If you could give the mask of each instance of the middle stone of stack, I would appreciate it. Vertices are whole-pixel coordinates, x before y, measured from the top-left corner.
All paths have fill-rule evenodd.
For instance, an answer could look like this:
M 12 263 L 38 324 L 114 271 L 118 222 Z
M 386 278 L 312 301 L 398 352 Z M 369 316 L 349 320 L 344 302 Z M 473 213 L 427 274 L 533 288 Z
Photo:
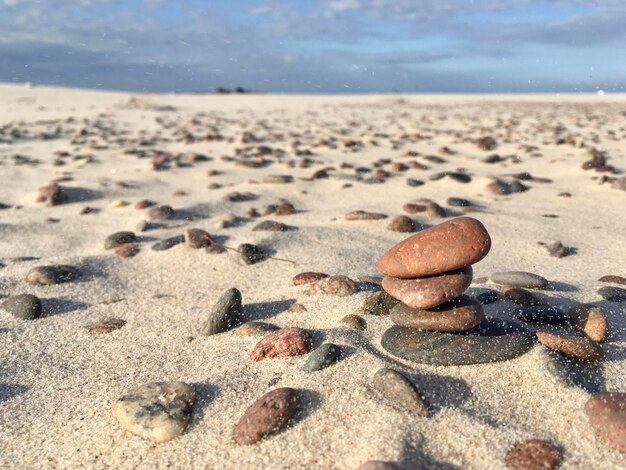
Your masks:
M 484 317 L 480 304 L 468 296 L 462 294 L 471 284 L 473 271 L 471 265 L 483 259 L 490 250 L 491 240 L 487 231 L 480 221 L 470 217 L 460 217 L 419 232 L 394 246 L 383 255 L 377 265 L 379 271 L 385 275 L 381 284 L 387 293 L 401 302 L 391 310 L 391 318 L 394 323 L 404 327 L 437 331 L 464 331 L 472 328 L 479 324 Z

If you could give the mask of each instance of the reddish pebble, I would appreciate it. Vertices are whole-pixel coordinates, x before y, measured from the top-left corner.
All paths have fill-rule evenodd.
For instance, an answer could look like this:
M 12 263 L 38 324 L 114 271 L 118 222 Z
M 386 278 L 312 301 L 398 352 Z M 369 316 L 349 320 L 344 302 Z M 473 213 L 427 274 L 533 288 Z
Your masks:
M 250 355 L 250 359 L 255 362 L 270 358 L 295 356 L 307 354 L 312 348 L 312 342 L 309 333 L 304 329 L 293 327 L 289 327 L 266 335 L 255 347 Z
M 515 443 L 507 452 L 504 460 L 509 470 L 552 470 L 557 468 L 562 462 L 562 454 L 557 448 L 548 442 L 537 439 L 532 439 Z
M 136 255 L 140 252 L 140 248 L 138 244 L 132 243 L 127 243 L 117 246 L 113 247 L 112 250 L 116 255 L 127 258 L 132 257 Z
M 135 206 L 136 209 L 144 209 L 156 205 L 156 202 L 149 200 L 141 200 L 136 203 Z
M 407 203 L 402 206 L 402 209 L 406 212 L 410 214 L 414 214 L 424 212 L 426 212 L 427 208 L 427 206 L 425 205 L 409 203 Z
M 598 280 L 601 282 L 618 284 L 622 285 L 626 285 L 626 278 L 625 278 L 621 276 L 613 275 L 605 275 L 607 276 L 603 276 Z
M 591 398 L 587 402 L 585 406 L 585 411 L 594 430 L 599 437 L 606 443 L 621 452 L 626 454 L 626 393 L 612 392 L 614 393 L 602 393 Z
M 328 274 L 317 272 L 303 272 L 298 274 L 292 279 L 293 285 L 300 285 L 313 283 L 325 278 L 329 277 Z

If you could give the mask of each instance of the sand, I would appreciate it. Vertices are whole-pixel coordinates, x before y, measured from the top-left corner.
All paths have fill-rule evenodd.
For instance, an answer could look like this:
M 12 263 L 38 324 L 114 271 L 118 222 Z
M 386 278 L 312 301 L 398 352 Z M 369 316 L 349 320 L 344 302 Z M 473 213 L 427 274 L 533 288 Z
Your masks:
M 607 358 L 598 366 L 604 391 L 623 391 L 626 387 L 625 305 L 602 300 L 596 292 L 601 275 L 625 275 L 626 241 L 625 192 L 599 183 L 600 173 L 580 169 L 589 149 L 571 144 L 556 145 L 553 128 L 560 122 L 575 139 L 607 151 L 613 166 L 626 170 L 625 95 L 465 96 L 287 96 L 143 95 L 0 85 L 0 126 L 20 121 L 35 134 L 62 125 L 71 134 L 49 139 L 22 139 L 0 144 L 0 201 L 13 206 L 0 214 L 0 298 L 29 292 L 43 298 L 45 315 L 33 321 L 18 320 L 0 308 L 0 468 L 196 468 L 237 469 L 321 468 L 354 469 L 368 459 L 396 461 L 406 468 L 504 468 L 503 455 L 518 440 L 541 437 L 563 449 L 563 468 L 623 468 L 626 460 L 596 437 L 582 408 L 591 394 L 577 386 L 566 386 L 547 370 L 546 349 L 537 343 L 530 352 L 510 361 L 483 365 L 446 367 L 390 363 L 379 353 L 381 334 L 392 324 L 388 317 L 367 316 L 364 336 L 375 348 L 366 348 L 339 323 L 342 317 L 357 310 L 369 291 L 344 298 L 304 294 L 306 286 L 292 286 L 291 277 L 306 270 L 358 277 L 376 274 L 375 262 L 384 251 L 408 235 L 386 230 L 389 220 L 345 221 L 344 214 L 355 209 L 401 215 L 403 204 L 425 196 L 445 206 L 447 196 L 466 197 L 481 205 L 486 212 L 473 214 L 484 223 L 494 240 L 491 253 L 474 267 L 475 278 L 504 270 L 527 270 L 548 278 L 554 290 L 543 292 L 554 305 L 569 306 L 575 301 L 596 302 L 608 316 L 612 333 L 603 347 Z M 260 337 L 241 337 L 231 331 L 206 338 L 198 333 L 211 305 L 231 286 L 241 290 L 248 317 L 279 325 L 307 328 L 318 344 L 329 340 L 345 348 L 343 360 L 322 371 L 308 374 L 300 370 L 307 357 L 251 361 L 247 358 Z M 189 428 L 180 438 L 157 445 L 125 432 L 111 415 L 111 403 L 131 388 L 151 381 L 178 380 L 194 385 L 198 399 Z M 299 388 L 306 404 L 286 430 L 253 446 L 240 447 L 231 439 L 234 425 L 250 403 L 267 391 L 280 386 Z M 131 144 L 100 149 L 95 145 L 70 143 L 81 127 L 91 129 L 95 121 L 131 138 L 161 135 L 154 148 L 180 153 L 199 152 L 213 159 L 163 171 L 152 171 L 149 159 L 123 153 Z M 195 214 L 196 220 L 176 220 L 168 228 L 142 232 L 141 253 L 124 259 L 102 249 L 105 236 L 120 230 L 133 230 L 145 214 L 132 205 L 146 198 Z M 432 418 L 420 418 L 387 406 L 371 391 L 371 378 L 379 368 L 392 365 L 410 374 L 434 409 Z M 157 240 L 180 234 L 185 226 L 205 229 L 233 247 L 245 242 L 260 244 L 291 263 L 274 259 L 244 267 L 234 252 L 215 255 L 181 245 L 159 253 L 149 248 Z M 246 130 L 264 139 L 259 144 L 287 150 L 284 161 L 292 159 L 290 142 L 298 138 L 320 164 L 305 168 L 289 168 L 279 161 L 260 169 L 243 168 L 219 157 L 233 154 Z M 378 158 L 425 163 L 431 168 L 398 173 L 379 185 L 333 178 L 305 181 L 315 171 L 332 165 L 340 173 L 341 162 L 370 167 Z M 80 266 L 83 276 L 76 282 L 46 287 L 28 286 L 24 276 L 35 266 L 54 263 Z M 219 214 L 232 213 L 244 219 L 250 206 L 260 210 L 282 199 L 290 200 L 300 212 L 286 217 L 268 216 L 219 231 L 212 226 Z M 523 172 L 554 180 L 550 183 L 527 182 L 531 190 L 506 196 L 486 195 L 484 177 Z M 64 174 L 75 179 L 61 184 L 87 198 L 50 208 L 35 202 L 37 188 Z M 91 335 L 84 326 L 107 317 L 123 318 L 128 324 L 111 334 Z M 450 180 L 428 181 L 430 173 L 464 167 L 473 178 L 467 185 Z M 434 156 L 443 145 L 457 152 L 439 164 L 401 156 L 407 149 Z M 252 232 L 257 220 L 273 219 L 299 228 L 289 232 Z M 361 149 L 317 147 L 311 144 L 332 137 L 364 141 Z M 558 240 L 578 251 L 564 258 L 551 257 L 539 242 Z M 225 140 L 184 143 L 180 137 L 184 126 L 198 136 L 218 132 Z M 92 163 L 66 158 L 64 166 L 53 166 L 55 150 L 96 157 Z M 499 147 L 487 153 L 468 140 L 485 135 L 495 136 Z M 519 163 L 484 164 L 480 160 L 493 153 L 519 156 Z M 510 317 L 512 306 L 501 301 L 486 308 L 487 315 Z M 296 180 L 289 184 L 258 183 L 269 174 L 292 174 Z M 224 196 L 233 191 L 255 193 L 257 200 L 231 203 Z M 13 164 L 15 153 L 42 161 L 37 166 Z M 296 300 L 309 310 L 295 314 L 286 310 Z M 409 176 L 427 183 L 414 189 L 404 182 Z M 414 219 L 430 225 L 443 221 L 417 214 Z M 110 204 L 119 198 L 132 203 L 119 209 Z M 80 215 L 85 206 L 101 209 L 96 213 Z M 40 259 L 18 262 L 11 259 L 24 255 Z M 527 153 L 518 144 L 535 145 L 537 149 Z M 59 219 L 59 223 L 43 223 L 48 216 Z M 222 173 L 207 177 L 210 168 Z M 207 189 L 214 181 L 224 187 Z

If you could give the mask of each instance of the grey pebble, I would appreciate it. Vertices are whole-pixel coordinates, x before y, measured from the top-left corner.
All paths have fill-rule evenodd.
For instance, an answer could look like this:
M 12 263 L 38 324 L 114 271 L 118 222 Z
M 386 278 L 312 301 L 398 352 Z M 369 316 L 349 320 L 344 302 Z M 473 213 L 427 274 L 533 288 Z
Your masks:
M 626 289 L 614 286 L 605 286 L 598 289 L 598 294 L 603 297 L 607 301 L 620 303 L 626 300 Z
M 428 417 L 430 413 L 426 404 L 420 393 L 414 384 L 409 379 L 399 372 L 389 368 L 383 368 L 376 372 L 373 379 L 373 388 L 382 395 L 391 405 L 404 411 L 408 411 L 424 417 Z
M 21 294 L 19 295 L 11 296 L 0 305 L 8 312 L 19 319 L 29 320 L 37 318 L 41 315 L 42 308 L 41 301 L 36 296 L 29 294 Z
M 178 236 L 171 237 L 160 241 L 152 245 L 152 250 L 157 251 L 162 251 L 167 250 L 175 246 L 184 242 L 184 235 L 176 235 Z
M 244 315 L 241 292 L 235 288 L 231 288 L 224 293 L 212 308 L 206 322 L 202 328 L 201 333 L 208 336 L 229 330 L 236 326 L 239 326 L 243 321 Z
M 503 272 L 497 272 L 492 274 L 491 277 L 492 282 L 503 285 L 507 285 L 515 287 L 519 287 L 540 289 L 545 288 L 548 284 L 548 280 L 543 277 L 533 273 L 518 271 L 507 271 Z
M 325 343 L 320 346 L 311 353 L 303 366 L 303 370 L 306 372 L 311 372 L 318 371 L 327 367 L 335 362 L 340 358 L 341 350 L 337 345 L 330 343 Z

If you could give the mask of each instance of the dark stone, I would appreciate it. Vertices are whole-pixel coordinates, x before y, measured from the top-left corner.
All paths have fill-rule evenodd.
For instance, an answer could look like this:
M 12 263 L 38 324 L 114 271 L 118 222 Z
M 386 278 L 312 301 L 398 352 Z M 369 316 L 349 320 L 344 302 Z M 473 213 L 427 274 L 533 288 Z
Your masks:
M 262 261 L 267 258 L 267 254 L 263 250 L 263 249 L 257 246 L 252 244 L 245 243 L 238 246 L 237 251 L 241 254 L 241 258 L 245 265 L 251 265 Z
M 157 251 L 162 251 L 167 250 L 175 246 L 184 242 L 184 235 L 179 235 L 177 236 L 171 237 L 160 241 L 152 245 L 152 250 Z
M 69 282 L 75 279 L 78 275 L 78 270 L 72 266 L 62 265 L 52 265 L 48 266 L 40 266 L 30 271 L 25 280 L 30 284 L 35 285 L 51 285 Z
M 620 303 L 626 300 L 626 289 L 614 286 L 605 286 L 598 289 L 598 294 L 608 301 Z
M 416 386 L 405 376 L 399 372 L 388 368 L 383 368 L 376 372 L 373 379 L 373 388 L 380 394 L 394 407 L 404 411 L 408 411 L 423 417 L 428 417 L 430 413 L 426 404 L 422 396 Z
M 303 366 L 303 370 L 310 373 L 311 372 L 318 371 L 327 367 L 338 360 L 341 354 L 341 349 L 337 345 L 330 343 L 324 343 L 312 352 L 310 354 Z
M 411 187 L 418 187 L 424 185 L 424 182 L 420 180 L 412 178 L 408 178 L 406 181 L 406 184 Z
M 41 315 L 42 307 L 40 300 L 36 296 L 28 294 L 22 294 L 18 295 L 12 296 L 1 304 L 2 308 L 3 308 L 14 316 L 21 319 L 29 320 L 37 318 Z
M 137 236 L 131 231 L 119 231 L 121 232 L 116 232 L 110 235 L 105 239 L 104 248 L 108 250 L 121 245 L 134 242 Z
M 449 206 L 458 207 L 468 207 L 472 205 L 471 201 L 470 201 L 466 199 L 455 197 L 451 197 L 447 199 L 447 203 Z
M 289 230 L 289 226 L 285 224 L 278 222 L 270 220 L 265 221 L 261 222 L 254 227 L 251 231 L 285 231 Z
M 244 315 L 241 292 L 235 288 L 231 288 L 226 291 L 212 308 L 205 324 L 202 329 L 202 334 L 207 335 L 212 335 L 229 330 L 243 323 Z

